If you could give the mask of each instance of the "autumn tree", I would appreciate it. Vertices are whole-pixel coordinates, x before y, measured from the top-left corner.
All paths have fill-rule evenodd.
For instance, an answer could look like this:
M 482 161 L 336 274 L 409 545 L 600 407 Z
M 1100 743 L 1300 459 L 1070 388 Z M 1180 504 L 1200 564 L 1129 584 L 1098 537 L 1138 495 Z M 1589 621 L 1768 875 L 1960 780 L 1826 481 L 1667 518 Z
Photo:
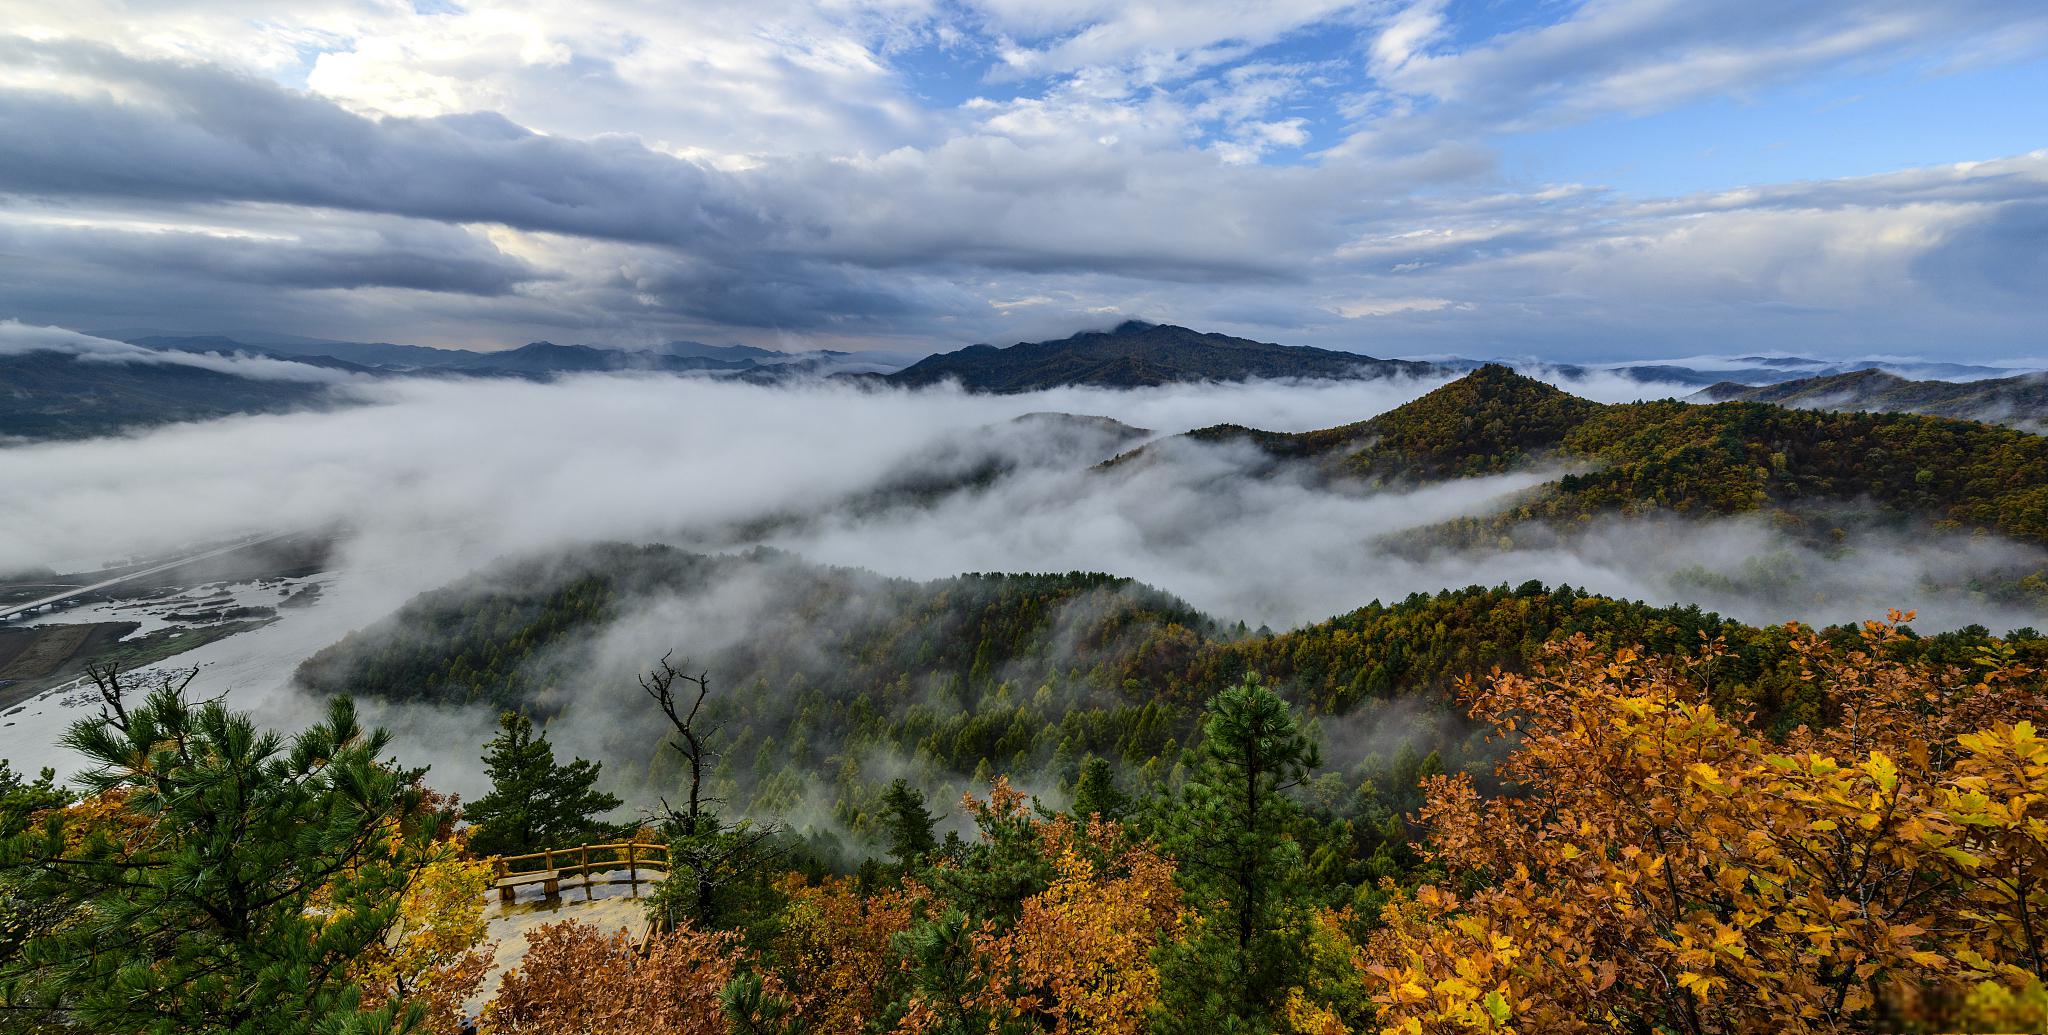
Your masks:
M 1048 889 L 1026 900 L 1015 924 L 1001 933 L 983 933 L 979 947 L 1001 1008 L 1032 1023 L 1035 1030 L 1065 1035 L 1138 1035 L 1149 1030 L 1148 1018 L 1158 1001 L 1161 980 L 1153 951 L 1178 935 L 1181 928 L 1181 892 L 1174 880 L 1175 866 L 1151 844 L 1134 840 L 1121 826 L 1094 817 L 1083 824 L 1063 816 L 1039 825 L 1042 852 L 1051 860 L 1055 875 Z
M 348 963 L 347 976 L 362 988 L 366 1006 L 397 1002 L 419 1007 L 421 1030 L 436 1035 L 461 1035 L 465 1003 L 479 991 L 492 959 L 492 946 L 482 943 L 487 929 L 483 907 L 494 876 L 490 861 L 465 858 L 455 840 L 436 843 L 400 899 L 397 917 L 384 940 L 367 947 Z
M 1288 794 L 1320 764 L 1317 746 L 1300 728 L 1286 702 L 1255 677 L 1217 694 L 1208 705 L 1196 772 L 1158 821 L 1165 846 L 1179 861 L 1182 884 L 1204 915 L 1195 930 L 1167 953 L 1168 984 L 1159 1024 L 1166 1030 L 1200 1030 L 1230 1016 L 1258 1024 L 1282 1004 L 1303 956 L 1299 945 L 1307 912 L 1303 892 L 1302 809 Z
M 539 927 L 528 936 L 528 950 L 516 968 L 506 974 L 483 1016 L 486 1029 L 496 1035 L 727 1035 L 721 992 L 734 977 L 738 956 L 733 935 L 699 930 L 685 923 L 656 935 L 641 954 L 626 931 L 607 934 L 592 925 L 573 920 Z
M 1181 930 L 1181 900 L 1172 865 L 1151 842 L 1138 840 L 1120 824 L 1041 814 L 1024 807 L 1022 797 L 1000 778 L 986 801 L 964 800 L 983 832 L 982 853 L 940 863 L 929 874 L 936 887 L 954 889 L 955 901 L 895 938 L 913 985 L 898 1031 L 923 1035 L 1054 1032 L 1064 1035 L 1099 1032 L 1131 1035 L 1148 1030 L 1148 1017 L 1157 1004 L 1160 979 L 1153 952 Z M 986 883 L 956 872 L 1028 852 L 1038 865 L 1006 867 L 1008 874 Z M 976 893 L 1000 888 L 1023 892 L 1013 906 Z
M 1505 674 L 1471 687 L 1474 713 L 1514 740 L 1499 773 L 1513 793 L 1482 797 L 1468 776 L 1436 776 L 1428 786 L 1429 857 L 1463 881 L 1424 886 L 1389 903 L 1365 968 L 1387 1030 L 1405 1032 L 1638 1030 L 1707 1033 L 1897 1029 L 2037 1030 L 2048 1018 L 2038 933 L 2048 915 L 2048 752 L 2028 718 L 2044 713 L 2042 678 L 1992 649 L 1967 667 L 1906 660 L 1897 615 L 1845 649 L 1800 632 L 1802 672 L 1827 704 L 1831 721 L 1773 741 L 1713 706 L 1700 677 L 1719 650 L 1685 660 L 1597 650 L 1583 637 L 1555 646 L 1551 666 L 1531 676 Z
M 577 758 L 566 764 L 557 763 L 553 747 L 544 733 L 536 733 L 528 716 L 508 711 L 500 715 L 500 734 L 487 744 L 483 761 L 492 783 L 490 791 L 464 808 L 464 817 L 477 828 L 471 836 L 470 849 L 482 855 L 502 855 L 569 846 L 610 835 L 616 828 L 598 818 L 622 804 L 619 798 L 596 788 L 603 764 Z
M 912 881 L 863 894 L 853 881 L 832 876 L 813 883 L 791 873 L 776 883 L 785 904 L 778 914 L 770 954 L 797 1017 L 812 1030 L 823 1032 L 855 1032 L 868 1030 L 890 1015 L 891 1006 L 906 992 L 907 974 L 893 941 L 912 926 L 918 912 L 929 904 L 929 891 Z

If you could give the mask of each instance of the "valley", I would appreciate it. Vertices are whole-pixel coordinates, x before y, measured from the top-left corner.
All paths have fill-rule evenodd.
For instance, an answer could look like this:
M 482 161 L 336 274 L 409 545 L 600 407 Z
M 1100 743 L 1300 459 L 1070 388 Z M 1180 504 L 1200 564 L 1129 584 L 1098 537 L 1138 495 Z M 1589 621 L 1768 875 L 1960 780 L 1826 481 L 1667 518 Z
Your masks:
M 1501 693 L 1537 715 L 1557 699 L 1639 721 L 1601 680 L 1634 679 L 1740 753 L 1838 733 L 1873 685 L 1960 698 L 1937 714 L 2025 714 L 2048 656 L 2048 444 L 2028 429 L 1925 414 L 1816 409 L 1790 380 L 1785 402 L 1686 400 L 1704 371 L 1636 364 L 1625 373 L 1480 363 L 1389 364 L 1132 322 L 1106 333 L 943 355 L 893 374 L 673 348 L 678 362 L 648 367 L 553 345 L 433 374 L 399 346 L 369 348 L 351 400 L 0 448 L 20 534 L 0 544 L 0 803 L 77 801 L 62 814 L 89 817 L 100 773 L 153 772 L 192 742 L 224 759 L 258 729 L 313 729 L 304 763 L 366 750 L 346 795 L 402 776 L 415 790 L 386 790 L 426 847 L 402 903 L 442 919 L 464 949 L 427 969 L 451 982 L 443 1017 L 561 1003 L 533 974 L 630 973 L 624 957 L 729 959 L 691 940 L 707 924 L 814 984 L 788 931 L 865 916 L 881 928 L 875 996 L 923 1007 L 896 937 L 943 937 L 947 915 L 916 920 L 901 896 L 930 895 L 986 925 L 1065 893 L 1045 869 L 1100 857 L 1117 883 L 1214 851 L 1214 831 L 1261 827 L 1218 812 L 1234 708 L 1265 714 L 1294 759 L 1264 835 L 1314 936 L 1359 959 L 1429 890 L 1463 794 L 1514 802 L 1503 773 L 1563 733 L 1475 708 Z M 639 896 L 484 906 L 495 855 L 631 838 L 659 843 L 677 870 Z M 97 737 L 138 714 L 175 725 L 148 734 L 157 763 Z M 659 674 L 704 691 L 685 721 L 649 699 Z M 1619 772 L 1666 734 L 1636 731 L 1625 748 L 1571 742 Z M 1357 986 L 1349 965 L 1304 980 L 1336 1011 Z M 1140 957 L 1162 968 L 1210 943 L 1181 933 Z M 1192 864 L 1166 887 L 1230 908 Z M 94 684 L 123 685 L 123 719 Z M 831 946 L 863 937 L 833 925 Z

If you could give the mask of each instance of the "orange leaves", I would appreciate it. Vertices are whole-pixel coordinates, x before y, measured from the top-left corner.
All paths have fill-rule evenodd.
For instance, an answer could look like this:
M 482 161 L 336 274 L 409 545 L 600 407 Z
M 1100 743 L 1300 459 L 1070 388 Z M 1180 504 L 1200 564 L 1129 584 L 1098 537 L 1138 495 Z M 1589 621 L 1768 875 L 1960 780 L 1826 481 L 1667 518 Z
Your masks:
M 910 927 L 915 909 L 926 897 L 922 888 L 913 884 L 863 897 L 847 880 L 828 878 L 813 886 L 793 874 L 776 885 L 787 901 L 776 942 L 776 955 L 787 975 L 792 999 L 800 1017 L 820 1031 L 859 1031 L 885 1011 L 896 991 L 901 964 L 891 945 L 891 938 Z
M 1683 1031 L 1824 1030 L 1871 1023 L 1880 1014 L 1951 1018 L 1970 995 L 2024 1012 L 2042 966 L 2038 939 L 2048 911 L 2048 748 L 2021 717 L 2039 709 L 2043 686 L 2033 673 L 2006 667 L 1979 674 L 1897 661 L 1898 617 L 1866 626 L 1858 648 L 1842 653 L 1810 634 L 1795 641 L 1807 678 L 1825 686 L 1838 722 L 1773 743 L 1712 709 L 1687 667 L 1626 652 L 1601 658 L 1582 637 L 1559 646 L 1551 669 L 1471 687 L 1475 714 L 1518 732 L 1518 745 L 1499 770 L 1517 794 L 1482 800 L 1468 779 L 1432 780 L 1424 810 L 1433 858 L 1453 870 L 1491 875 L 1492 884 L 1465 900 L 1427 886 L 1387 907 L 1388 930 L 1369 947 L 1367 969 L 1388 1031 L 1589 1030 L 1622 1022 Z
M 493 1035 L 724 1035 L 726 1027 L 719 1001 L 719 992 L 734 974 L 737 956 L 732 935 L 723 932 L 703 933 L 685 926 L 654 939 L 645 958 L 639 955 L 626 932 L 607 936 L 591 925 L 568 921 L 540 927 L 529 936 L 529 951 L 518 967 L 506 975 L 495 1000 L 485 1008 L 484 1030 Z
M 1426 885 L 1411 899 L 1396 898 L 1385 910 L 1383 927 L 1366 947 L 1368 983 L 1373 986 L 1382 1030 L 1407 1035 L 1477 1032 L 1516 1032 L 1516 993 L 1513 982 L 1517 959 L 1532 949 L 1541 957 L 1546 947 L 1518 940 L 1514 933 L 1523 918 L 1464 912 L 1456 895 Z
M 129 792 L 123 788 L 116 788 L 86 796 L 63 809 L 65 854 L 75 856 L 88 843 L 104 837 L 108 848 L 117 851 L 133 850 L 152 829 L 149 817 L 131 810 L 128 805 Z

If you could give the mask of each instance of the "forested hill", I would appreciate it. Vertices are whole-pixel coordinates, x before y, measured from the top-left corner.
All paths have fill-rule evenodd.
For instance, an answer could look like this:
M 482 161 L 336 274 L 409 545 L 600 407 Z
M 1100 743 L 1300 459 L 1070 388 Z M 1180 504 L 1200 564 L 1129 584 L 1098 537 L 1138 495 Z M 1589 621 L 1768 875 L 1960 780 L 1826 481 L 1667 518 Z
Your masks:
M 1536 519 L 1568 522 L 1588 515 L 1662 510 L 1684 514 L 1726 514 L 1778 509 L 1792 514 L 1817 505 L 1869 505 L 1893 515 L 1991 531 L 2033 542 L 2048 541 L 2048 438 L 2011 428 L 1920 414 L 1824 412 L 1749 402 L 1697 405 L 1674 400 L 1609 405 L 1586 401 L 1500 366 L 1488 366 L 1397 409 L 1362 423 L 1294 435 L 1225 426 L 1189 433 L 1194 440 L 1244 440 L 1277 457 L 1314 460 L 1331 472 L 1396 484 L 1555 465 L 1570 470 L 1493 524 Z
M 1906 379 L 1878 369 L 1869 369 L 1793 380 L 1758 387 L 1731 382 L 1715 383 L 1692 398 L 1699 401 L 1758 401 L 1815 409 L 1837 410 L 1900 411 L 1999 423 L 2039 431 L 2048 420 L 2048 374 L 2034 373 L 2010 377 L 1956 382 Z
M 54 350 L 0 355 L 0 443 L 10 439 L 36 440 L 92 437 L 159 423 L 198 420 L 255 412 L 278 412 L 317 405 L 327 398 L 328 385 L 311 381 L 267 380 L 179 363 L 101 362 Z
M 972 392 L 1013 393 L 1076 385 L 1117 388 L 1145 387 L 1172 383 L 1280 378 L 1370 378 L 1400 375 L 1425 376 L 1439 372 L 1432 364 L 1380 359 L 1349 352 L 1265 343 L 1171 325 L 1129 321 L 1109 331 L 1079 333 L 1060 340 L 1018 343 L 1005 348 L 982 344 L 925 359 L 880 379 L 903 386 L 926 386 L 953 379 Z
M 1400 705 L 1424 750 L 1438 750 L 1451 764 L 1477 750 L 1446 701 L 1460 677 L 1530 667 L 1551 640 L 1581 632 L 1603 646 L 1641 644 L 1663 653 L 1694 652 L 1705 638 L 1724 637 L 1734 652 L 1714 669 L 1717 698 L 1773 727 L 1815 719 L 1819 698 L 1783 628 L 1753 628 L 1691 607 L 1656 607 L 1536 584 L 1420 594 L 1279 634 L 1223 626 L 1157 589 L 1098 574 L 972 575 L 921 583 L 811 564 L 771 551 L 708 558 L 665 548 L 613 546 L 509 563 L 415 599 L 384 621 L 321 652 L 301 667 L 300 682 L 316 691 L 448 704 L 480 702 L 552 716 L 585 707 L 601 713 L 635 694 L 634 673 L 674 646 L 729 688 L 719 717 L 731 737 L 721 769 L 722 791 L 736 802 L 783 806 L 825 773 L 840 801 L 858 803 L 879 791 L 858 758 L 900 758 L 930 785 L 975 771 L 1044 775 L 1048 785 L 1071 779 L 1082 757 L 1093 753 L 1127 770 L 1172 766 L 1209 694 L 1250 672 L 1260 673 L 1315 715 L 1338 717 Z M 709 603 L 721 622 L 747 631 L 736 642 L 650 644 L 651 656 L 607 661 L 591 651 L 617 620 L 646 611 L 654 599 Z M 1919 655 L 1967 664 L 1986 639 L 1982 629 L 1909 641 Z M 2018 638 L 2027 656 L 2048 661 L 2048 646 L 2024 630 Z M 1349 779 L 1366 780 L 1390 758 L 1361 758 Z M 658 754 L 643 744 L 620 747 L 635 761 Z

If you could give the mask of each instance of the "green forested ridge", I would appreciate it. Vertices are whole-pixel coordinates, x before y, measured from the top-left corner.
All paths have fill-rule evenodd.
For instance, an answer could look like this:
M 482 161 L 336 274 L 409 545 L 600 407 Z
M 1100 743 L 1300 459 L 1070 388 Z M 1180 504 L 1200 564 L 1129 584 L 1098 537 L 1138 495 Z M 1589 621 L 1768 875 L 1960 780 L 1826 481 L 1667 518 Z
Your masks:
M 1359 424 L 1294 434 L 1221 426 L 1190 433 L 1197 440 L 1244 439 L 1278 457 L 1315 459 L 1334 472 L 1392 483 L 1498 473 L 1548 462 L 1575 468 L 1499 516 L 1457 526 L 1497 530 L 1531 518 L 1564 525 L 1598 514 L 1667 511 L 1682 514 L 1731 514 L 1773 509 L 1792 515 L 1819 506 L 1872 503 L 1879 515 L 1996 532 L 2030 542 L 2048 541 L 2048 437 L 1965 420 L 1905 413 L 1837 413 L 1744 402 L 1699 405 L 1673 401 L 1598 405 L 1498 366 L 1489 366 L 1398 408 Z
M 314 655 L 297 672 L 300 683 L 321 693 L 349 691 L 400 700 L 485 701 L 504 707 L 532 708 L 553 690 L 572 700 L 589 660 L 552 650 L 615 617 L 623 604 L 652 594 L 698 592 L 731 578 L 757 578 L 774 602 L 761 610 L 776 632 L 734 648 L 736 668 L 768 681 L 807 673 L 813 656 L 829 656 L 843 679 L 885 682 L 911 670 L 979 685 L 1006 666 L 1057 650 L 1070 662 L 1102 656 L 1129 630 L 1207 622 L 1186 604 L 1129 580 L 1095 573 L 1025 575 L 971 574 L 927 584 L 808 564 L 766 549 L 733 556 L 709 556 L 655 546 L 609 544 L 555 557 L 514 561 L 416 598 L 389 618 Z M 812 649 L 793 652 L 783 634 L 800 635 Z
M 1509 1032 L 2039 1031 L 2048 1018 L 2041 930 L 2048 749 L 2033 721 L 2048 703 L 2037 643 L 2000 643 L 1973 631 L 1928 640 L 1875 621 L 1856 631 L 1742 640 L 1771 659 L 1798 658 L 1814 722 L 1770 733 L 1715 705 L 1742 662 L 1715 649 L 1599 647 L 1588 634 L 1549 647 L 1539 670 L 1460 686 L 1458 697 L 1495 745 L 1498 780 L 1427 744 L 1419 713 L 1387 709 L 1365 726 L 1313 715 L 1255 676 L 1213 687 L 1187 715 L 1185 745 L 1133 772 L 1087 757 L 1070 794 L 1034 797 L 993 773 L 938 806 L 909 778 L 895 777 L 864 802 L 843 778 L 832 817 L 868 839 L 860 854 L 710 812 L 654 825 L 676 870 L 648 900 L 644 939 L 568 922 L 530 929 L 516 969 L 485 989 L 489 834 L 508 817 L 479 808 L 467 832 L 415 771 L 383 759 L 387 735 L 359 728 L 347 700 L 290 741 L 170 684 L 141 701 L 114 692 L 66 738 L 97 763 L 79 798 L 0 769 L 0 1030 L 43 1033 L 462 1035 L 477 1000 L 493 1035 L 624 1032 L 928 1035 Z M 1348 616 L 1359 629 L 1396 614 L 1417 623 L 1548 614 L 1617 629 L 1639 619 L 1664 636 L 1740 626 L 1530 586 L 1425 597 Z M 521 749 L 521 764 L 494 769 L 500 799 L 547 764 Z M 815 824 L 809 808 L 755 798 L 760 815 Z M 515 718 L 498 744 L 537 744 Z M 730 724 L 699 728 L 730 753 Z M 1391 763 L 1347 762 L 1390 748 Z
M 1313 717 L 1336 720 L 1397 709 L 1412 733 L 1399 743 L 1331 753 L 1337 779 L 1319 792 L 1335 812 L 1357 811 L 1359 786 L 1406 787 L 1431 749 L 1452 769 L 1486 753 L 1445 703 L 1457 679 L 1494 669 L 1526 670 L 1550 641 L 1582 633 L 1602 647 L 1636 644 L 1677 655 L 1696 651 L 1707 638 L 1723 638 L 1730 650 L 1711 673 L 1716 700 L 1776 729 L 1822 718 L 1816 688 L 1801 676 L 1791 630 L 1748 626 L 1693 607 L 1658 607 L 1535 583 L 1419 594 L 1278 634 L 1223 626 L 1157 590 L 1098 574 L 976 575 L 919 583 L 809 564 L 771 551 L 709 558 L 660 547 L 604 546 L 564 560 L 514 562 L 412 601 L 390 619 L 317 654 L 301 672 L 306 684 L 398 700 L 472 701 L 537 712 L 571 709 L 589 688 L 588 658 L 572 649 L 644 594 L 705 592 L 745 579 L 760 602 L 746 643 L 690 659 L 734 691 L 713 701 L 726 739 L 712 779 L 734 806 L 770 813 L 794 808 L 825 783 L 835 815 L 856 831 L 869 831 L 888 781 L 908 770 L 923 787 L 943 787 L 967 773 L 1037 775 L 1045 786 L 1072 786 L 1089 756 L 1110 760 L 1118 772 L 1169 776 L 1195 733 L 1195 717 L 1215 688 L 1260 673 Z M 1916 658 L 1967 663 L 1989 633 L 1971 629 L 1904 641 Z M 668 782 L 672 764 L 650 745 L 639 759 L 619 759 L 620 771 Z M 2022 657 L 2048 661 L 2048 645 L 2024 629 L 2014 639 Z M 1846 642 L 1854 630 L 1834 628 L 1825 635 Z
M 1383 479 L 1433 479 L 1498 473 L 1514 469 L 1558 447 L 1566 434 L 1598 411 L 1600 406 L 1497 365 L 1490 365 L 1362 425 L 1353 437 L 1363 444 L 1344 458 L 1344 467 L 1354 474 Z

